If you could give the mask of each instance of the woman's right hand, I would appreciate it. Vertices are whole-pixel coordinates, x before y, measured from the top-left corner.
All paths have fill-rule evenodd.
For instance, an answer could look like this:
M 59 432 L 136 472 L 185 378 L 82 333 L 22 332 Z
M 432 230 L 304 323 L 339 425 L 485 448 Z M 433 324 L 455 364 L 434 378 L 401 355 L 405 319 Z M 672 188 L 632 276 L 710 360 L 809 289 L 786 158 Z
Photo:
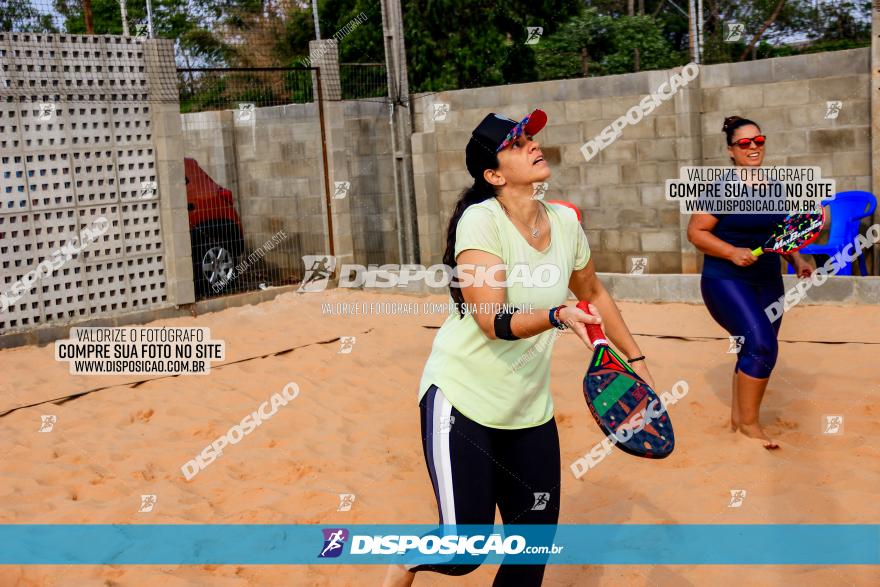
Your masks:
M 757 261 L 758 257 L 753 254 L 750 249 L 737 246 L 729 256 L 728 259 L 736 265 L 741 267 L 745 267 L 749 266 Z
M 590 350 L 594 349 L 587 333 L 586 328 L 587 324 L 601 324 L 602 320 L 597 308 L 592 304 L 587 304 L 591 314 L 588 314 L 575 306 L 566 306 L 559 311 L 559 320 L 568 326 L 570 330 L 578 336 Z

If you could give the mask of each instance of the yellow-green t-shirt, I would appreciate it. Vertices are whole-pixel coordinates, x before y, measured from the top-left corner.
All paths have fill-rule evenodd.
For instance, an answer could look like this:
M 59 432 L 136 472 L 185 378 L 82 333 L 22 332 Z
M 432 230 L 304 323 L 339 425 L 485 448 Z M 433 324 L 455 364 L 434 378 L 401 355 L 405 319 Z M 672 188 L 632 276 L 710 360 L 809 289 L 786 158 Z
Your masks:
M 557 334 L 553 328 L 529 338 L 512 341 L 488 338 L 469 312 L 460 319 L 458 311 L 452 311 L 436 335 L 419 384 L 419 401 L 434 383 L 454 407 L 466 417 L 488 427 L 514 429 L 541 425 L 553 417 L 553 404 L 549 388 L 551 351 Z M 478 249 L 497 255 L 507 267 L 505 304 L 528 307 L 546 314 L 550 308 L 565 303 L 569 294 L 568 283 L 572 272 L 585 267 L 591 257 L 587 239 L 574 210 L 566 206 L 538 201 L 545 207 L 551 228 L 551 243 L 542 253 L 532 247 L 507 216 L 496 199 L 492 198 L 468 207 L 460 219 L 456 229 L 455 258 L 466 249 Z

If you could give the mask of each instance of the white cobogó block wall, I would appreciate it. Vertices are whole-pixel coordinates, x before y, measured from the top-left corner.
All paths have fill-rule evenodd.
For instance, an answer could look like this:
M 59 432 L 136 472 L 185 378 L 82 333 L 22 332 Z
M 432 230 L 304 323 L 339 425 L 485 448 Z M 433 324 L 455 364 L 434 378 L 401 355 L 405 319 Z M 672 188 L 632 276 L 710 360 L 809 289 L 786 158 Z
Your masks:
M 102 216 L 109 221 L 109 229 L 95 241 L 51 273 L 35 280 L 25 295 L 0 312 L 0 333 L 27 330 L 44 323 L 82 319 L 167 305 L 164 251 L 160 211 L 161 192 L 148 190 L 158 180 L 144 39 L 119 37 L 0 33 L 0 293 L 9 296 L 12 286 L 70 240 Z

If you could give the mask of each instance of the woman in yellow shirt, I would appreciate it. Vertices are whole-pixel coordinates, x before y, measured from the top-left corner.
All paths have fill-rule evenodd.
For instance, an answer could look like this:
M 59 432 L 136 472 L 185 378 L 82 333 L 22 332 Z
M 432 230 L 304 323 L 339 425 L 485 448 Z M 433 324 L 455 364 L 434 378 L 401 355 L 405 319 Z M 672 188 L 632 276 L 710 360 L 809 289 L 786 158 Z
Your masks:
M 504 524 L 557 524 L 560 493 L 560 450 L 549 386 L 550 355 L 558 330 L 571 329 L 590 348 L 585 324 L 603 322 L 608 336 L 632 362 L 632 368 L 653 387 L 653 381 L 638 346 L 626 326 L 614 302 L 597 277 L 586 237 L 574 210 L 534 198 L 534 184 L 549 179 L 550 169 L 534 136 L 545 126 L 548 116 L 538 109 L 519 122 L 491 113 L 474 130 L 466 149 L 466 164 L 475 184 L 463 192 L 450 219 L 444 263 L 456 272 L 450 287 L 452 311 L 438 332 L 422 375 L 419 392 L 424 455 L 438 504 L 441 524 L 493 524 L 497 505 Z M 385 586 L 411 585 L 416 572 L 427 570 L 453 575 L 470 573 L 477 565 L 446 565 L 390 566 Z M 501 565 L 493 585 L 525 587 L 542 584 L 544 565 Z M 573 306 L 565 306 L 570 291 L 593 304 L 591 316 Z

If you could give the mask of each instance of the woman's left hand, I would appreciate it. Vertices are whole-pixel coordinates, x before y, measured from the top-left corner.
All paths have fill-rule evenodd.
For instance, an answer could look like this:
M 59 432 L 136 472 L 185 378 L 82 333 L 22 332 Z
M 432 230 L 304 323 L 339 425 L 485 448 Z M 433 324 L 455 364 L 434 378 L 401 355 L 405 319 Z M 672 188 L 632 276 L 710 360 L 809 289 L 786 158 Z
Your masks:
M 645 360 L 641 360 L 630 364 L 630 366 L 652 389 L 656 391 L 656 388 L 654 380 L 649 370 Z
M 810 278 L 815 268 L 803 256 L 795 255 L 793 261 L 794 273 L 800 278 Z

